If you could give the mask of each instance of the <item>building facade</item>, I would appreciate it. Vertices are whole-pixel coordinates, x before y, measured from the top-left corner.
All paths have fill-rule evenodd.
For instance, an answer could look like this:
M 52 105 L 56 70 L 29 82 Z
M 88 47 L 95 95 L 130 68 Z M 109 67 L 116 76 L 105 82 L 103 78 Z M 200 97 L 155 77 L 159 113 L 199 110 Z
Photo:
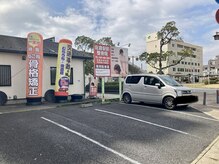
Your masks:
M 26 53 L 27 39 L 25 38 L 14 37 L 10 36 L 6 36 L 0 35 L 0 91 L 6 93 L 8 100 L 13 99 L 21 99 L 26 98 Z M 54 91 L 55 87 L 56 65 L 57 61 L 58 43 L 57 43 L 50 39 L 44 41 L 44 45 L 43 77 L 43 84 L 42 88 L 43 92 L 43 98 L 47 90 L 53 89 Z M 92 55 L 72 49 L 72 59 L 70 64 L 71 66 L 71 73 L 69 91 L 69 95 L 76 94 L 85 94 L 84 87 L 84 82 L 85 84 L 84 75 L 84 60 L 92 60 Z
M 208 65 L 204 65 L 203 68 L 203 76 L 209 76 L 207 75 L 212 76 L 219 76 L 219 56 L 217 56 L 213 59 L 211 59 L 208 61 Z
M 195 45 L 188 43 L 185 42 L 181 40 L 173 40 L 168 44 L 163 46 L 163 50 L 164 52 L 169 51 L 173 51 L 175 55 L 169 57 L 167 61 L 163 61 L 161 65 L 165 66 L 173 64 L 177 61 L 177 57 L 180 52 L 185 48 L 191 49 L 194 53 L 191 57 L 187 57 L 180 62 L 180 63 L 176 65 L 163 70 L 164 73 L 173 76 L 176 80 L 181 81 L 183 81 L 183 79 L 188 79 L 189 77 L 189 81 L 194 81 L 200 76 L 202 76 L 203 58 L 203 48 L 200 46 Z M 160 40 L 157 35 L 157 33 L 154 33 L 146 35 L 146 52 L 149 53 L 160 52 Z M 150 73 L 156 73 L 159 71 L 155 69 L 148 65 L 147 66 L 147 72 Z

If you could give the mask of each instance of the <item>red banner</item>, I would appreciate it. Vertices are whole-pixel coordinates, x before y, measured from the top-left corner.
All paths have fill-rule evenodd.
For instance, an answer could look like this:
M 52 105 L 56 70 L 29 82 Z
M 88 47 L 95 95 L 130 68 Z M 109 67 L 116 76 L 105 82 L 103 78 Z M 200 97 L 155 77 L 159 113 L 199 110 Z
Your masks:
M 43 71 L 42 73 L 43 67 L 43 36 L 37 33 L 29 33 L 27 37 L 27 49 L 26 68 L 26 97 L 29 98 L 37 98 L 42 97 L 42 77 Z
M 111 70 L 110 72 L 111 64 L 111 55 L 110 46 L 105 45 L 95 44 L 94 47 L 94 76 L 97 77 L 110 77 L 111 75 Z

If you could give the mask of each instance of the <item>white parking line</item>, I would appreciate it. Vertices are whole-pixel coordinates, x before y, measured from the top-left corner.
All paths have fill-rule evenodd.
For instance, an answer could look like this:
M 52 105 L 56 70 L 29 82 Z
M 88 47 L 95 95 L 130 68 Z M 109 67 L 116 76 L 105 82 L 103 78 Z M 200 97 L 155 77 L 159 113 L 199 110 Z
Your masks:
M 101 147 L 108 151 L 109 151 L 115 154 L 128 161 L 134 164 L 140 164 L 139 162 L 128 157 L 110 148 L 105 146 L 97 141 L 94 140 L 78 132 L 71 129 L 56 122 L 48 119 L 44 117 L 41 117 L 41 119 L 42 119 L 58 126 L 68 131 L 81 137 Z
M 198 136 L 192 135 L 186 132 L 179 130 L 175 129 L 165 126 L 154 123 L 147 121 L 146 121 L 136 118 L 129 116 L 116 113 L 103 110 L 97 109 L 93 109 L 96 111 L 106 113 L 113 115 L 116 115 L 117 116 L 126 118 L 140 122 L 152 125 L 158 127 L 166 129 L 179 133 L 186 135 L 193 136 L 191 137 L 199 138 Z
M 166 111 L 164 112 L 178 113 L 184 115 L 195 117 L 200 118 L 207 120 L 218 122 L 219 122 L 219 120 L 215 119 L 202 116 L 192 114 L 188 113 L 181 112 L 177 111 L 170 110 L 158 108 L 156 107 L 151 107 L 150 105 L 150 108 L 157 110 Z M 132 104 L 119 103 L 124 105 L 128 105 L 131 106 L 129 105 L 136 106 L 144 108 L 148 108 L 148 106 L 146 107 L 147 106 L 143 106 Z

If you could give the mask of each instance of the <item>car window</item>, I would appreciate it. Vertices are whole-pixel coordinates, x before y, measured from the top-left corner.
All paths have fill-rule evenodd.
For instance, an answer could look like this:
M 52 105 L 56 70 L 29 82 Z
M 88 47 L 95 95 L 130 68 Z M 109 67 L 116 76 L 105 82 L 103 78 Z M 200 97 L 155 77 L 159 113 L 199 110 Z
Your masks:
M 156 83 L 160 83 L 160 80 L 155 77 L 144 77 L 144 84 L 147 85 L 151 85 L 155 86 Z
M 141 78 L 141 76 L 128 76 L 126 80 L 126 83 L 129 84 L 138 84 Z

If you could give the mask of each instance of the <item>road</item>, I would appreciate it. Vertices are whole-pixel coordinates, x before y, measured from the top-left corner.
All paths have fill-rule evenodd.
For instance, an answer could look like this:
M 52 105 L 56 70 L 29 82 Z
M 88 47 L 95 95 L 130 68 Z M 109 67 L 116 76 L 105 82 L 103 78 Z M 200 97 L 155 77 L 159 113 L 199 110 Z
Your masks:
M 25 164 L 29 163 L 46 164 L 90 163 L 114 163 L 118 164 L 131 163 L 154 163 L 158 164 L 179 163 L 191 163 L 219 134 L 219 121 L 192 108 L 186 109 L 180 108 L 176 111 L 169 111 L 158 107 L 135 104 L 130 105 L 119 103 L 114 103 L 107 105 L 96 105 L 92 107 L 84 108 L 80 108 L 80 106 L 72 106 L 56 108 L 52 109 L 13 113 L 0 114 L 0 163 L 7 164 Z

